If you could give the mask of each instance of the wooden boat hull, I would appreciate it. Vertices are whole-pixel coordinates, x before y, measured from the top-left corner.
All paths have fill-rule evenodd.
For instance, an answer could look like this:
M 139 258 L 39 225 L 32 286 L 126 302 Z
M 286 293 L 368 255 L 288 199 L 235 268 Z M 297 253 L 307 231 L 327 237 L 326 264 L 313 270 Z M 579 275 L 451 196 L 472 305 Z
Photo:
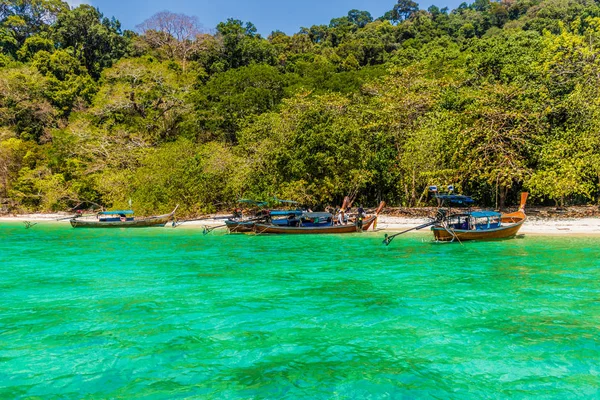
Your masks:
M 248 233 L 253 232 L 253 229 L 255 222 L 251 221 L 241 221 L 227 220 L 226 219 L 225 224 L 230 233 Z
M 371 216 L 364 220 L 362 229 L 359 229 L 355 224 L 345 225 L 340 225 L 317 227 L 298 227 L 280 226 L 256 223 L 253 227 L 254 232 L 258 234 L 331 234 L 354 233 L 368 230 L 375 220 L 377 216 Z
M 526 219 L 525 214 L 519 211 L 515 213 L 502 215 L 501 219 L 503 224 L 505 223 L 508 225 L 503 225 L 498 228 L 479 230 L 469 230 L 445 228 L 439 225 L 436 225 L 431 228 L 434 234 L 435 240 L 440 241 L 451 241 L 455 240 L 459 241 L 480 240 L 491 240 L 509 238 L 515 236 L 518 232 Z
M 158 216 L 136 219 L 129 221 L 103 221 L 79 219 L 75 218 L 70 220 L 72 227 L 77 228 L 130 228 L 153 227 L 163 226 L 173 219 L 174 213 L 172 213 Z
M 288 220 L 286 219 L 273 220 L 270 224 L 265 224 L 263 218 L 262 222 L 259 220 L 235 221 L 236 220 L 226 220 L 225 224 L 230 233 L 247 233 L 254 232 L 254 225 L 258 223 L 265 225 L 288 228 Z M 314 229 L 323 229 L 320 227 L 311 227 Z

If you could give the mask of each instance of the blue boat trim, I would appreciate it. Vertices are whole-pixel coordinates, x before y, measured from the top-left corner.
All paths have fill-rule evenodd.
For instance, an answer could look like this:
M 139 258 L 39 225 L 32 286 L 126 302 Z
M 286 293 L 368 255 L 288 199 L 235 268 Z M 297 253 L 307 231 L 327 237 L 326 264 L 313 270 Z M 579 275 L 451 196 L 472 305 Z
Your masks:
M 502 214 L 498 212 L 486 210 L 482 210 L 484 211 L 474 211 L 470 213 L 471 216 L 475 218 L 484 218 L 501 217 Z
M 299 216 L 303 214 L 303 211 L 299 210 L 270 210 L 269 214 L 272 216 L 291 216 L 289 215 L 295 216 Z
M 116 210 L 114 211 L 104 211 L 97 214 L 102 215 L 122 215 L 120 214 L 129 215 L 133 215 L 135 211 L 131 210 Z

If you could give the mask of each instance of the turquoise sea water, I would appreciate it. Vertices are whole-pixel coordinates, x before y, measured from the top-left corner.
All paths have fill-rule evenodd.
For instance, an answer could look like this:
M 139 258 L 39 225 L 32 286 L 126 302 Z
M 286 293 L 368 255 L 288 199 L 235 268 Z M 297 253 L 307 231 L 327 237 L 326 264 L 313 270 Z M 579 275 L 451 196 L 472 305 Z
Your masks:
M 66 225 L 39 224 L 28 230 L 18 223 L 0 224 L 0 398 L 134 398 L 319 399 L 522 398 L 553 399 L 600 397 L 600 237 L 526 237 L 494 242 L 455 244 L 432 244 L 428 234 L 397 237 L 388 248 L 381 244 L 382 234 L 295 237 L 227 235 L 216 232 L 204 236 L 200 229 L 78 230 Z

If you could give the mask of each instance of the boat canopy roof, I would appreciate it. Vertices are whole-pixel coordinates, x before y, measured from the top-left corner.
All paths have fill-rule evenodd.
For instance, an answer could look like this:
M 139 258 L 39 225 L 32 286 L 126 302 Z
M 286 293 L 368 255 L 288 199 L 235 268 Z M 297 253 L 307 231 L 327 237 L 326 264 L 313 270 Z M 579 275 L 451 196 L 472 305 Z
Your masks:
M 308 218 L 321 218 L 325 219 L 329 218 L 333 218 L 333 216 L 331 213 L 325 212 L 307 212 L 303 214 L 303 217 Z
M 474 203 L 474 201 L 470 196 L 458 195 L 439 195 L 435 197 L 439 199 L 443 202 L 449 205 L 458 206 L 466 206 L 470 205 Z
M 302 215 L 303 212 L 300 210 L 272 210 L 268 213 L 272 216 L 284 216 L 295 215 L 297 216 Z
M 133 215 L 135 211 L 131 210 L 115 210 L 111 211 L 103 211 L 98 214 L 105 215 L 119 215 L 123 214 L 128 215 Z
M 471 213 L 471 216 L 475 218 L 480 218 L 497 217 L 501 217 L 501 213 L 493 211 L 475 211 Z

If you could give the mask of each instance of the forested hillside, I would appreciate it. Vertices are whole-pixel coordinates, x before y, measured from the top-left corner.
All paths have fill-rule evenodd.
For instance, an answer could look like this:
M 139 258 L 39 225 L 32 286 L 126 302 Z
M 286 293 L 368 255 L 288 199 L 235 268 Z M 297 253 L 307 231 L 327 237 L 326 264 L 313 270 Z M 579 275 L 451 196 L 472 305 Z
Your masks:
M 141 23 L 135 31 L 123 31 L 118 21 L 85 4 L 72 9 L 59 0 L 0 0 L 0 203 L 15 211 L 51 211 L 93 206 L 126 207 L 130 198 L 139 213 L 169 212 L 177 203 L 185 215 L 227 209 L 241 197 L 259 199 L 290 198 L 315 207 L 340 203 L 344 195 L 357 193 L 359 202 L 370 206 L 383 199 L 391 205 L 423 205 L 427 186 L 451 184 L 489 205 L 513 201 L 520 190 L 529 190 L 537 203 L 599 203 L 600 181 L 600 5 L 592 0 L 478 0 L 451 11 L 433 6 L 426 11 L 410 0 L 391 1 L 390 11 L 380 18 L 355 9 L 325 25 L 309 26 L 290 36 L 278 31 L 263 38 L 252 23 L 230 19 L 219 24 L 214 31 L 201 30 L 197 17 L 162 12 Z

